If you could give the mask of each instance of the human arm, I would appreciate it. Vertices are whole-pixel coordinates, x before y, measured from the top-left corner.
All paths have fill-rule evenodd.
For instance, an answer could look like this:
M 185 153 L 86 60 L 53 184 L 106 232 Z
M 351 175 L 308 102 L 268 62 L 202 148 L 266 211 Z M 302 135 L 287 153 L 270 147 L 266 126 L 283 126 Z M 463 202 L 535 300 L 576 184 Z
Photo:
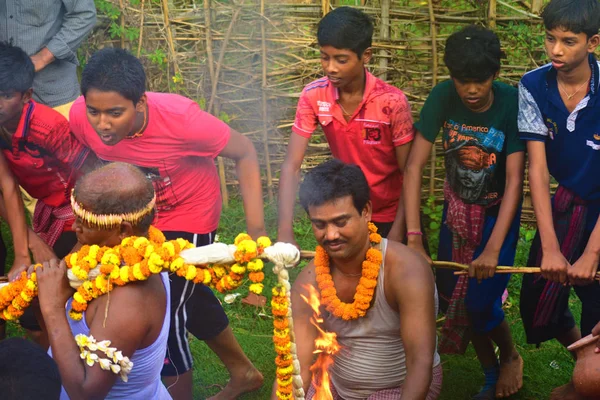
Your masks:
M 404 180 L 402 194 L 406 216 L 406 226 L 408 232 L 421 232 L 420 213 L 420 209 L 422 178 L 424 167 L 428 160 L 434 144 L 428 140 L 418 131 L 412 144 L 411 149 L 404 174 Z M 421 235 L 407 235 L 407 245 L 425 257 L 427 261 L 431 262 L 431 259 L 424 248 Z
M 118 376 L 109 371 L 102 370 L 97 363 L 90 367 L 80 357 L 80 351 L 76 343 L 65 313 L 65 301 L 74 294 L 68 284 L 65 263 L 54 260 L 37 269 L 40 308 L 46 326 L 53 355 L 59 369 L 62 384 L 71 399 L 104 399 L 115 383 Z M 129 358 L 140 345 L 147 334 L 149 327 L 147 317 L 139 312 L 140 304 L 144 304 L 144 298 L 140 291 L 135 288 L 118 287 L 110 293 L 111 307 L 106 307 L 108 311 L 105 319 L 106 299 L 100 298 L 94 301 L 101 301 L 97 313 L 90 323 L 90 335 L 99 340 L 111 340 L 111 346 L 116 348 Z M 102 353 L 97 354 L 102 358 Z
M 398 205 L 396 215 L 387 238 L 398 242 L 402 242 L 406 234 L 406 222 L 405 207 L 403 199 L 403 191 L 401 191 L 398 201 Z M 404 174 L 406 164 L 412 143 L 409 142 L 394 149 L 400 172 Z
M 506 161 L 506 178 L 504 194 L 500 206 L 498 216 L 490 237 L 481 255 L 470 264 L 469 272 L 469 276 L 477 278 L 479 281 L 493 277 L 496 269 L 501 248 L 512 223 L 520 203 L 522 194 L 523 179 L 525 156 L 523 151 L 518 151 L 508 155 Z
M 531 194 L 538 230 L 540 235 L 542 251 L 541 273 L 543 277 L 552 281 L 563 283 L 566 282 L 569 263 L 561 253 L 560 247 L 553 224 L 550 188 L 550 177 L 546 160 L 546 156 L 545 143 L 540 141 L 528 141 L 527 145 L 529 164 L 529 181 Z
M 76 52 L 78 47 L 95 25 L 96 21 L 96 8 L 93 0 L 62 0 L 62 4 L 65 9 L 61 26 L 59 30 L 40 51 L 31 57 L 36 72 L 42 70 L 56 59 L 67 59 L 77 62 Z
M 600 217 L 599 217 L 591 234 L 585 249 L 583 253 L 573 265 L 567 270 L 569 282 L 574 285 L 584 285 L 592 283 L 595 277 L 600 260 Z
M 310 139 L 292 132 L 288 144 L 286 156 L 281 168 L 279 183 L 278 206 L 278 241 L 290 243 L 298 246 L 294 238 L 293 225 L 294 209 L 300 178 L 301 166 Z
M 16 276 L 30 264 L 29 247 L 26 221 L 24 208 L 18 184 L 15 178 L 9 168 L 4 156 L 0 155 L 0 188 L 3 200 L 2 204 L 5 209 L 1 216 L 8 222 L 11 231 L 14 248 L 15 258 L 8 274 L 10 280 Z M 10 209 L 10 213 L 5 211 Z
M 316 289 L 317 285 L 315 279 L 315 270 L 312 262 L 300 272 L 293 285 L 291 292 L 292 314 L 294 322 L 294 332 L 297 356 L 300 366 L 304 392 L 307 393 L 312 381 L 312 372 L 309 370 L 314 361 L 315 340 L 318 336 L 316 327 L 311 323 L 314 313 L 311 307 L 303 300 L 302 295 L 309 298 L 310 294 L 307 288 L 310 285 Z M 271 399 L 276 400 L 277 381 L 275 381 L 273 387 Z
M 425 399 L 430 388 L 436 343 L 435 298 L 435 287 L 432 270 L 424 259 L 411 250 L 399 244 L 388 242 L 388 250 L 393 249 L 394 257 L 390 259 L 390 255 L 386 253 L 386 300 L 390 291 L 393 296 L 392 300 L 399 313 L 400 319 L 400 336 L 403 342 L 406 359 L 406 369 L 407 373 L 403 385 L 402 399 Z
M 264 220 L 264 209 L 259 165 L 256 151 L 252 142 L 245 136 L 230 128 L 230 137 L 226 145 L 219 154 L 220 156 L 234 160 L 244 207 L 248 232 L 249 235 L 256 239 L 261 236 L 266 236 Z

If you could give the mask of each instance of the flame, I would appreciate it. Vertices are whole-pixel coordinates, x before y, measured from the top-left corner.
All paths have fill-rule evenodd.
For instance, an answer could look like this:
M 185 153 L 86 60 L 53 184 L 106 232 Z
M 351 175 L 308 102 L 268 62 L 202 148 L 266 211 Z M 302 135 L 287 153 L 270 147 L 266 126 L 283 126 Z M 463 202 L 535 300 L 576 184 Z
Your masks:
M 317 329 L 318 335 L 315 341 L 315 349 L 313 353 L 318 355 L 316 360 L 309 370 L 313 373 L 313 382 L 316 392 L 313 398 L 315 400 L 333 400 L 333 396 L 331 391 L 328 370 L 333 363 L 333 355 L 339 351 L 341 347 L 338 343 L 336 337 L 336 333 L 324 331 L 320 326 L 324 321 L 320 312 L 320 304 L 319 295 L 316 289 L 311 285 L 305 285 L 304 287 L 309 293 L 310 298 L 303 295 L 300 295 L 306 303 L 310 305 L 314 312 L 311 322 Z

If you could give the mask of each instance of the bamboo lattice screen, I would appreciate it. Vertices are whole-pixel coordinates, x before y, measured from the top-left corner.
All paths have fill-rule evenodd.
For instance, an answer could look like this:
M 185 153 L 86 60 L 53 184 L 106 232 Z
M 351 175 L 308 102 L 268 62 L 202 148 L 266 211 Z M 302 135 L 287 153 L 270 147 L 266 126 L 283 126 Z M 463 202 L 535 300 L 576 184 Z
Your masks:
M 297 99 L 304 85 L 322 75 L 315 38 L 316 25 L 324 13 L 339 5 L 328 0 L 293 0 L 277 1 L 255 0 L 218 1 L 208 0 L 96 0 L 113 5 L 121 13 L 107 17 L 100 16 L 99 27 L 88 41 L 83 57 L 103 46 L 117 46 L 129 49 L 142 59 L 147 69 L 149 90 L 176 92 L 196 100 L 202 108 L 228 122 L 233 128 L 252 139 L 259 154 L 265 186 L 270 198 L 274 194 L 293 121 Z M 375 19 L 374 58 L 369 67 L 374 74 L 402 89 L 411 103 L 415 119 L 432 86 L 449 77 L 443 63 L 444 42 L 448 35 L 469 23 L 482 24 L 497 30 L 507 55 L 501 71 L 501 80 L 516 85 L 525 72 L 543 63 L 543 29 L 538 15 L 542 0 L 525 1 L 507 0 L 344 0 L 344 4 L 359 7 Z M 441 197 L 444 172 L 438 144 L 424 178 L 423 197 L 434 196 Z M 330 157 L 323 133 L 319 132 L 312 137 L 303 168 L 309 168 Z M 224 203 L 228 202 L 229 191 L 237 187 L 233 166 L 219 159 L 218 163 L 222 184 Z M 526 180 L 525 220 L 533 219 Z M 121 35 L 112 34 L 115 23 L 120 29 Z

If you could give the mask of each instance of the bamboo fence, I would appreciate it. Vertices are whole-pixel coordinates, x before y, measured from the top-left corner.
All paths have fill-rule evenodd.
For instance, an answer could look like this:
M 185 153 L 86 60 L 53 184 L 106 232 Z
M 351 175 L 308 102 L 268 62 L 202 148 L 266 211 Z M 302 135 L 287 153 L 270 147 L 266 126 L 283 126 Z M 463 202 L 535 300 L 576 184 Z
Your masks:
M 323 15 L 341 4 L 330 0 L 237 0 L 233 1 L 197 0 L 98 0 L 118 8 L 118 16 L 107 17 L 99 14 L 99 25 L 83 50 L 84 58 L 100 47 L 115 46 L 127 48 L 142 59 L 148 72 L 149 90 L 176 92 L 194 99 L 206 110 L 228 122 L 233 128 L 252 139 L 259 154 L 264 184 L 271 199 L 275 191 L 300 92 L 305 85 L 322 75 L 315 36 L 316 25 Z M 543 63 L 543 29 L 538 15 L 542 0 L 523 1 L 507 0 L 344 0 L 344 4 L 359 7 L 374 18 L 375 23 L 374 58 L 369 68 L 375 75 L 402 89 L 410 101 L 415 120 L 432 86 L 449 77 L 443 62 L 444 43 L 449 34 L 470 23 L 486 25 L 498 32 L 507 56 L 501 71 L 501 80 L 515 86 L 525 72 Z M 422 191 L 423 197 L 434 196 L 441 199 L 444 173 L 440 142 L 438 142 L 426 172 Z M 312 137 L 302 169 L 308 169 L 331 156 L 321 130 Z M 218 159 L 218 164 L 224 203 L 228 202 L 229 192 L 237 187 L 233 166 L 229 162 Z M 526 178 L 524 220 L 531 221 L 533 217 Z M 110 37 L 116 23 L 121 33 Z M 127 30 L 135 34 L 122 34 Z

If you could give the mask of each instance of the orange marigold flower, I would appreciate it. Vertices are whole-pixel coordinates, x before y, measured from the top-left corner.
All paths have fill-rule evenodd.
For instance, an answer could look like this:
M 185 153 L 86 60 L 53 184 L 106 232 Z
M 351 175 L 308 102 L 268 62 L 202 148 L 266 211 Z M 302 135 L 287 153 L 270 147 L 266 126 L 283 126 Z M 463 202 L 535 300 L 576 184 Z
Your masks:
M 264 273 L 262 272 L 250 272 L 249 274 L 249 278 L 252 282 L 259 283 L 263 281 L 264 279 Z
M 289 326 L 289 322 L 287 318 L 274 318 L 273 324 L 276 329 L 281 329 L 279 330 L 287 329 Z

